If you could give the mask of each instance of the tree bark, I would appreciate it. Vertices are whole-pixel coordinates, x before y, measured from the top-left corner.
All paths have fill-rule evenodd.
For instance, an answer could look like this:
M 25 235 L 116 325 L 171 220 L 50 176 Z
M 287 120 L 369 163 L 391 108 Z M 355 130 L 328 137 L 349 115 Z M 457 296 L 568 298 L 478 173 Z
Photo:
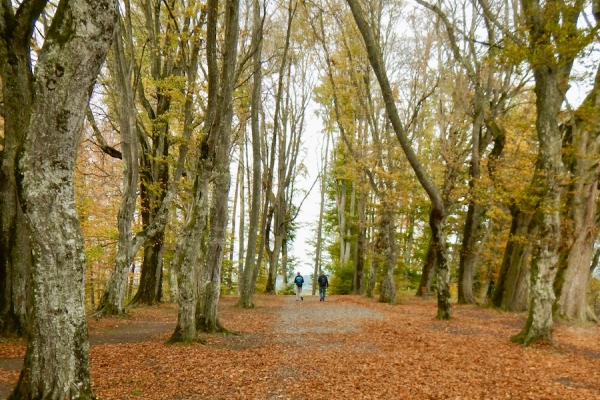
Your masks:
M 59 3 L 36 65 L 33 103 L 29 126 L 19 161 L 18 184 L 26 219 L 31 235 L 34 258 L 33 284 L 36 289 L 33 296 L 34 305 L 24 367 L 10 399 L 57 398 L 94 398 L 91 388 L 89 370 L 89 347 L 84 303 L 85 249 L 75 204 L 74 187 L 74 170 L 77 146 L 81 137 L 86 107 L 94 82 L 110 46 L 116 19 L 116 0 L 63 0 Z
M 276 294 L 276 281 L 278 261 L 285 228 L 286 212 L 285 190 L 286 174 L 287 170 L 285 152 L 286 147 L 287 117 L 282 117 L 282 108 L 284 89 L 284 79 L 287 75 L 289 81 L 289 71 L 288 54 L 292 29 L 296 8 L 292 6 L 292 0 L 288 0 L 288 14 L 286 38 L 278 74 L 278 85 L 277 94 L 275 100 L 275 109 L 273 125 L 273 139 L 271 161 L 274 160 L 275 150 L 275 142 L 279 136 L 278 167 L 278 179 L 277 192 L 274 197 L 273 208 L 274 243 L 272 251 L 269 251 L 269 226 L 265 234 L 267 241 L 265 242 L 269 258 L 269 271 L 265 293 Z M 274 163 L 271 162 L 269 177 L 272 181 L 274 177 L 273 172 Z M 274 182 L 270 181 L 267 193 L 269 196 Z
M 429 243 L 428 248 L 423 266 L 422 271 L 419 287 L 417 289 L 416 296 L 420 298 L 423 294 L 423 288 L 426 288 L 428 294 L 431 289 L 431 284 L 436 271 L 436 255 L 435 246 L 432 238 Z
M 591 272 L 589 266 L 592 265 L 594 243 L 597 236 L 596 224 L 597 204 L 597 190 L 600 167 L 595 158 L 600 148 L 600 122 L 597 117 L 598 107 L 600 103 L 600 66 L 595 77 L 594 87 L 577 111 L 566 132 L 565 139 L 567 146 L 563 158 L 572 176 L 567 192 L 566 211 L 562 216 L 568 226 L 564 231 L 565 248 L 562 252 L 558 271 L 554 284 L 554 290 L 556 295 L 555 312 L 562 318 L 579 321 L 599 321 L 587 302 L 586 295 Z
M 17 167 L 17 153 L 27 132 L 33 99 L 33 75 L 31 70 L 30 41 L 34 23 L 44 9 L 47 1 L 21 3 L 16 13 L 11 7 L 0 7 L 0 75 L 2 79 L 2 90 L 4 129 L 3 149 L 0 153 L 0 334 L 7 336 L 11 335 L 24 336 L 27 332 L 27 320 L 32 304 L 32 297 L 30 293 L 33 261 L 29 234 L 18 195 L 15 174 Z
M 562 181 L 564 172 L 562 163 L 561 134 L 558 124 L 558 112 L 564 98 L 559 89 L 559 76 L 545 65 L 534 69 L 536 84 L 535 92 L 537 97 L 536 103 L 538 112 L 536 123 L 540 145 L 539 154 L 532 186 L 538 189 L 540 201 L 536 215 L 536 221 L 540 230 L 540 237 L 534 245 L 530 274 L 531 303 L 529 309 L 529 315 L 524 328 L 518 335 L 514 336 L 512 340 L 526 345 L 541 340 L 552 342 L 553 319 L 552 308 L 555 299 L 553 284 L 558 265 L 558 255 L 561 236 L 560 203 L 564 185 Z
M 318 276 L 320 270 L 322 238 L 322 231 L 324 210 L 325 198 L 327 168 L 329 155 L 329 147 L 330 135 L 327 134 L 325 151 L 323 168 L 321 172 L 321 191 L 320 208 L 317 229 L 317 239 L 315 253 L 315 260 L 312 283 L 312 295 L 315 296 Z
M 199 254 L 208 212 L 208 191 L 209 181 L 212 174 L 215 150 L 219 141 L 218 107 L 219 103 L 219 79 L 217 57 L 217 31 L 219 8 L 219 0 L 209 0 L 206 6 L 207 14 L 206 41 L 206 48 L 208 72 L 208 94 L 202 142 L 198 145 L 198 154 L 195 165 L 197 170 L 193 188 L 193 196 L 190 214 L 182 231 L 184 238 L 178 243 L 181 247 L 179 260 L 182 262 L 178 269 L 179 292 L 178 309 L 178 321 L 174 332 L 168 342 L 173 343 L 190 343 L 198 340 L 197 334 L 198 292 L 196 266 L 199 262 Z
M 132 247 L 132 224 L 137 201 L 138 171 L 138 156 L 137 128 L 135 115 L 136 111 L 131 79 L 133 75 L 133 62 L 126 59 L 123 33 L 117 23 L 113 48 L 113 64 L 111 69 L 117 86 L 117 95 L 121 142 L 123 194 L 117 218 L 118 228 L 118 237 L 117 254 L 115 260 L 115 270 L 110 276 L 100 303 L 103 307 L 103 313 L 110 315 L 119 315 L 125 312 L 124 301 L 128 282 L 129 268 L 133 260 Z
M 380 233 L 382 241 L 381 245 L 385 255 L 385 270 L 382 282 L 379 302 L 383 302 L 391 304 L 395 304 L 396 300 L 396 287 L 394 279 L 394 271 L 396 266 L 398 255 L 398 248 L 395 233 L 394 214 L 389 211 L 384 211 L 382 216 L 381 231 Z
M 245 165 L 244 156 L 244 140 L 240 140 L 240 158 L 242 165 L 242 170 L 240 178 L 240 207 L 239 228 L 238 251 L 237 288 L 238 296 L 241 292 L 241 283 L 244 266 L 244 258 L 243 260 L 245 249 L 245 219 L 246 215 L 245 206 L 245 172 L 244 163 Z M 241 138 L 245 139 L 245 135 L 246 131 L 244 129 L 244 134 Z
M 506 246 L 500 271 L 493 298 L 493 302 L 494 306 L 502 308 L 508 311 L 524 311 L 527 309 L 528 297 L 528 288 L 530 276 L 529 272 L 532 248 L 530 241 L 536 231 L 534 215 L 530 213 L 526 213 L 520 210 L 516 205 L 511 206 L 512 221 L 508 241 Z
M 353 285 L 355 294 L 362 295 L 364 294 L 364 264 L 365 258 L 366 236 L 366 203 L 367 197 L 363 195 L 359 197 L 358 206 L 358 233 L 356 249 L 355 266 L 355 271 Z
M 213 129 L 216 129 L 218 134 L 214 157 L 214 168 L 212 173 L 213 185 L 213 194 L 210 212 L 210 225 L 209 240 L 206 259 L 204 267 L 210 280 L 204 283 L 206 288 L 204 307 L 196 310 L 200 315 L 196 322 L 204 330 L 210 333 L 219 332 L 224 330 L 218 319 L 218 302 L 220 294 L 221 271 L 228 214 L 228 197 L 231 180 L 229 168 L 229 152 L 233 113 L 232 100 L 235 81 L 235 74 L 239 29 L 239 0 L 227 0 L 225 6 L 225 41 L 222 51 L 224 50 L 221 83 L 217 113 Z
M 253 84 L 251 100 L 251 128 L 253 161 L 252 166 L 252 197 L 251 202 L 248 235 L 248 244 L 246 248 L 245 265 L 241 282 L 239 305 L 246 308 L 254 307 L 253 297 L 257 275 L 254 271 L 261 267 L 256 265 L 256 250 L 262 252 L 262 244 L 257 246 L 257 241 L 259 225 L 261 190 L 262 173 L 261 168 L 261 146 L 260 141 L 259 110 L 261 102 L 262 71 L 261 60 L 263 34 L 259 0 L 253 0 L 253 24 L 252 47 L 255 51 L 253 57 Z

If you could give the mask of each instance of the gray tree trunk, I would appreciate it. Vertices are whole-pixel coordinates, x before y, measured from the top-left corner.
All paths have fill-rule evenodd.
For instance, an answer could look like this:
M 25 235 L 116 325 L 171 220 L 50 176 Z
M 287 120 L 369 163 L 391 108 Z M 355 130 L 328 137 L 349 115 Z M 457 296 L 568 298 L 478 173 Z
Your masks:
M 364 195 L 360 195 L 358 203 L 358 234 L 356 248 L 355 267 L 354 278 L 353 282 L 354 294 L 363 295 L 365 290 L 364 283 L 364 264 L 365 258 L 366 236 L 366 205 L 367 197 Z
M 416 292 L 416 296 L 419 297 L 423 295 L 423 288 L 426 288 L 427 293 L 429 293 L 431 288 L 431 284 L 436 271 L 436 255 L 435 246 L 431 238 L 429 243 L 428 248 L 422 270 L 420 282 Z
M 567 211 L 562 218 L 568 223 L 564 239 L 566 241 L 554 286 L 556 297 L 555 312 L 562 318 L 579 321 L 598 321 L 597 317 L 588 304 L 586 298 L 587 288 L 591 274 L 590 267 L 594 254 L 593 248 L 596 237 L 597 190 L 600 167 L 594 158 L 600 151 L 600 126 L 595 119 L 597 114 L 600 97 L 600 67 L 596 74 L 594 87 L 577 111 L 565 135 L 568 145 L 563 158 L 572 176 L 567 193 Z
M 253 163 L 252 168 L 252 197 L 251 202 L 248 235 L 248 244 L 246 248 L 245 265 L 240 283 L 240 296 L 239 305 L 246 308 L 254 307 L 253 297 L 257 275 L 254 271 L 261 267 L 256 265 L 256 250 L 262 252 L 262 246 L 257 243 L 259 225 L 261 190 L 262 173 L 261 168 L 261 151 L 259 117 L 259 110 L 261 102 L 262 70 L 261 64 L 262 44 L 263 34 L 259 0 L 253 0 L 253 24 L 252 47 L 255 51 L 253 57 L 253 84 L 251 100 L 251 126 Z
M 535 81 L 536 107 L 536 127 L 539 140 L 539 151 L 532 184 L 539 199 L 536 218 L 539 229 L 539 236 L 533 248 L 531 267 L 531 299 L 528 318 L 522 331 L 510 340 L 528 345 L 539 340 L 552 341 L 553 320 L 552 311 L 555 298 L 553 284 L 559 261 L 559 250 L 561 243 L 561 227 L 560 208 L 564 185 L 564 167 L 562 161 L 562 133 L 559 127 L 559 114 L 568 86 L 569 79 L 575 56 L 579 53 L 577 46 L 581 46 L 579 39 L 582 33 L 577 30 L 577 22 L 584 3 L 569 4 L 557 11 L 552 4 L 521 0 L 528 34 L 528 51 Z M 556 29 L 560 29 L 560 36 L 566 38 L 558 47 L 552 38 L 556 35 Z
M 394 279 L 394 271 L 396 266 L 398 255 L 398 248 L 395 233 L 394 216 L 392 212 L 385 210 L 387 211 L 383 211 L 381 229 L 381 242 L 382 249 L 385 255 L 385 269 L 381 287 L 379 301 L 391 304 L 395 304 L 396 300 L 396 287 Z
M 17 191 L 15 176 L 17 152 L 23 141 L 28 127 L 33 99 L 33 75 L 31 70 L 30 47 L 34 21 L 38 18 L 48 1 L 40 1 L 34 4 L 22 3 L 16 11 L 9 7 L 0 7 L 0 75 L 2 79 L 2 91 L 4 128 L 3 149 L 0 153 L 0 334 L 6 336 L 11 335 L 24 336 L 27 332 L 27 320 L 32 303 L 32 297 L 30 293 L 33 260 L 29 235 Z
M 317 230 L 317 238 L 315 254 L 315 262 L 312 283 L 312 295 L 315 296 L 318 276 L 320 270 L 322 239 L 322 229 L 323 221 L 326 184 L 327 167 L 329 155 L 329 147 L 330 135 L 327 134 L 323 168 L 321 172 L 321 190 L 320 209 Z
M 536 123 L 540 144 L 539 154 L 533 181 L 533 186 L 537 191 L 540 201 L 536 215 L 536 220 L 541 234 L 534 245 L 530 272 L 531 282 L 530 286 L 531 298 L 528 318 L 522 331 L 511 340 L 527 344 L 540 340 L 552 341 L 553 320 L 552 315 L 552 307 L 555 299 L 553 284 L 558 265 L 558 253 L 561 239 L 560 203 L 563 190 L 562 178 L 564 171 L 562 163 L 561 133 L 558 124 L 558 114 L 563 97 L 559 89 L 559 76 L 544 66 L 533 69 L 536 82 L 537 109 L 538 113 Z
M 529 240 L 533 239 L 537 231 L 534 215 L 526 213 L 520 210 L 515 206 L 511 206 L 511 212 L 513 219 L 508 241 L 506 246 L 500 271 L 493 299 L 493 303 L 496 307 L 500 307 L 508 311 L 526 311 L 528 304 L 528 293 L 530 274 L 530 263 L 532 251 L 532 246 Z
M 273 217 L 274 241 L 273 250 L 269 252 L 269 235 L 270 227 L 268 226 L 265 232 L 266 242 L 266 249 L 269 254 L 269 271 L 265 293 L 276 294 L 276 288 L 277 265 L 285 228 L 286 210 L 285 192 L 286 172 L 287 171 L 285 154 L 287 125 L 287 114 L 281 111 L 282 107 L 284 90 L 284 79 L 287 75 L 289 81 L 289 72 L 288 53 L 290 45 L 290 40 L 296 8 L 292 6 L 292 0 L 288 0 L 288 14 L 286 38 L 278 74 L 278 87 L 275 102 L 275 108 L 273 126 L 273 138 L 271 160 L 269 171 L 269 175 L 271 182 L 268 183 L 269 189 L 266 194 L 269 195 L 273 186 L 274 175 L 273 174 L 275 150 L 275 142 L 279 136 L 278 167 L 278 179 L 277 192 L 274 197 L 273 208 Z
M 142 272 L 142 279 L 145 285 L 138 292 L 136 301 L 141 301 L 142 297 L 151 303 L 157 300 L 161 291 L 162 277 L 162 253 L 164 229 L 168 221 L 168 214 L 177 193 L 178 184 L 184 169 L 191 136 L 193 129 L 193 98 L 196 79 L 199 47 L 196 29 L 193 33 L 189 54 L 182 54 L 183 58 L 190 61 L 187 65 L 187 78 L 186 98 L 184 109 L 184 123 L 182 140 L 179 146 L 179 152 L 172 180 L 166 189 L 159 207 L 155 207 L 151 219 L 148 210 L 141 212 L 146 221 L 143 231 L 138 233 L 131 241 L 129 259 L 133 260 L 139 249 L 151 239 L 158 237 L 158 243 L 146 245 L 145 252 L 146 272 Z M 128 266 L 120 265 L 124 268 L 115 269 L 109 280 L 110 284 L 106 288 L 99 306 L 98 310 L 106 314 L 123 313 L 125 300 L 124 296 L 125 292 L 119 289 L 126 285 Z M 141 93 L 144 87 L 137 87 L 137 92 L 143 104 L 147 101 Z M 161 101 L 163 112 L 166 111 L 165 101 Z M 134 45 L 130 41 L 130 54 Z M 153 257 L 156 262 L 149 260 Z M 141 193 L 145 190 L 142 186 Z M 128 37 L 131 41 L 131 33 Z M 154 111 L 148 111 L 151 115 Z M 165 172 L 163 168 L 163 178 Z M 153 276 L 148 276 L 149 272 Z M 117 275 L 114 279 L 112 275 Z
M 116 20 L 116 0 L 62 0 L 58 5 L 55 15 L 36 64 L 33 104 L 29 126 L 19 162 L 19 187 L 34 252 L 33 284 L 35 288 L 31 328 L 24 367 L 10 399 L 54 398 L 93 398 L 89 373 L 89 347 L 84 303 L 85 249 L 75 204 L 74 187 L 74 166 L 88 101 L 95 80 L 109 48 Z
M 184 238 L 177 244 L 181 246 L 179 259 L 181 263 L 178 268 L 179 298 L 178 321 L 174 332 L 168 343 L 189 343 L 198 340 L 197 335 L 198 293 L 196 266 L 203 261 L 198 259 L 208 211 L 208 187 L 213 168 L 214 154 L 219 138 L 217 114 L 219 97 L 219 83 L 217 57 L 217 30 L 219 7 L 219 0 L 209 0 L 207 4 L 206 48 L 208 69 L 208 90 L 207 109 L 205 114 L 204 133 L 202 140 L 198 147 L 198 156 L 195 164 L 197 168 L 193 191 L 191 210 L 182 232 Z
M 240 140 L 240 158 L 242 165 L 242 169 L 240 185 L 241 185 L 240 194 L 240 213 L 239 222 L 238 257 L 237 282 L 238 283 L 237 288 L 238 296 L 241 292 L 241 283 L 244 266 L 245 238 L 245 218 L 246 214 L 245 207 L 245 171 L 244 164 L 245 166 L 243 147 L 244 149 L 244 140 Z M 245 133 L 243 137 L 245 140 Z
M 232 100 L 235 81 L 235 72 L 239 31 L 239 0 L 227 0 L 225 7 L 225 42 L 222 49 L 224 52 L 218 108 L 213 128 L 218 134 L 214 157 L 214 168 L 212 173 L 213 185 L 213 193 L 210 214 L 210 225 L 209 240 L 205 265 L 209 281 L 204 283 L 206 288 L 204 307 L 197 309 L 196 313 L 201 315 L 196 322 L 204 330 L 211 333 L 223 330 L 218 318 L 218 302 L 220 294 L 221 271 L 228 214 L 228 197 L 231 180 L 229 168 L 230 161 L 229 152 L 233 113 Z
M 130 266 L 133 260 L 132 247 L 133 232 L 132 227 L 137 198 L 138 172 L 138 148 L 136 118 L 136 111 L 132 86 L 133 66 L 132 58 L 128 63 L 125 53 L 123 35 L 118 23 L 115 32 L 115 40 L 113 46 L 113 64 L 111 69 L 117 86 L 117 102 L 120 127 L 123 180 L 123 195 L 118 214 L 118 235 L 117 254 L 115 260 L 115 270 L 110 276 L 100 303 L 104 307 L 102 311 L 108 315 L 117 315 L 124 314 L 125 310 L 124 303 Z
M 206 218 L 208 210 L 208 185 L 212 168 L 204 164 L 211 160 L 202 160 L 194 185 L 194 196 L 190 214 L 182 231 L 182 237 L 178 244 L 179 248 L 177 252 L 180 256 L 173 262 L 180 262 L 177 268 L 178 276 L 178 318 L 176 328 L 168 343 L 190 343 L 198 340 L 196 323 L 197 303 L 197 278 L 196 269 L 206 222 Z

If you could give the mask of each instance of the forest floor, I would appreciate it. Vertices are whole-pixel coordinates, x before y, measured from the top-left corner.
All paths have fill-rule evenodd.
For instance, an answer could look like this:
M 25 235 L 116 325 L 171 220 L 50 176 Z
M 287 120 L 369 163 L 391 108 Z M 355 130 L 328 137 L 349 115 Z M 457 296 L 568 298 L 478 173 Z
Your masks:
M 168 305 L 134 309 L 126 319 L 109 318 L 89 321 L 91 349 L 91 374 L 94 392 L 101 399 L 363 399 L 600 399 L 600 327 L 562 324 L 555 326 L 555 346 L 539 345 L 526 348 L 509 340 L 524 324 L 525 314 L 501 313 L 491 309 L 468 306 L 453 306 L 454 319 L 447 321 L 436 321 L 436 301 L 402 297 L 398 305 L 392 306 L 355 296 L 330 296 L 323 304 L 317 297 L 305 296 L 303 302 L 296 302 L 294 296 L 256 296 L 256 309 L 246 310 L 235 307 L 238 298 L 226 296 L 220 302 L 220 318 L 225 327 L 239 334 L 203 336 L 207 343 L 188 346 L 172 346 L 164 344 L 173 330 L 177 317 L 176 305 Z M 0 398 L 6 397 L 18 379 L 25 347 L 22 342 L 0 341 Z

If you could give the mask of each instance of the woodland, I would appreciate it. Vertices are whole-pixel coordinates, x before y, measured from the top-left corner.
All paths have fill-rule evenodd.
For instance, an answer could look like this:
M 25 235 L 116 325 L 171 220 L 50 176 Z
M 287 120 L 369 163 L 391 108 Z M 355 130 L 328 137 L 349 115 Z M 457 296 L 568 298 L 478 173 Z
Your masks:
M 600 252 L 598 194 L 600 167 L 600 4 L 597 0 L 205 0 L 2 0 L 0 7 L 0 364 L 0 392 L 10 399 L 182 398 L 600 398 Z M 302 302 L 293 302 L 293 275 L 310 264 Z M 316 303 L 316 276 L 322 269 L 329 277 L 328 302 Z M 306 254 L 293 253 L 301 230 L 311 232 Z M 308 208 L 316 213 L 310 224 L 299 222 Z

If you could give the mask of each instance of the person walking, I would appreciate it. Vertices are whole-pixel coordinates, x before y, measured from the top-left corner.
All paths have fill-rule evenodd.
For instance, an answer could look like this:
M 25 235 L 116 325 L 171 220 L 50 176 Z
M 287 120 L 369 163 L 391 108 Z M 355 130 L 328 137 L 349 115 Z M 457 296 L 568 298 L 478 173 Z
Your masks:
M 303 277 L 301 276 L 300 272 L 297 272 L 297 276 L 295 277 L 294 282 L 296 286 L 296 301 L 300 301 L 299 300 L 303 301 L 303 297 L 301 296 L 302 288 L 304 281 Z
M 320 301 L 325 301 L 325 300 L 326 288 L 327 290 L 329 284 L 327 276 L 325 275 L 323 271 L 321 271 L 321 273 L 319 277 L 318 278 L 319 289 Z

